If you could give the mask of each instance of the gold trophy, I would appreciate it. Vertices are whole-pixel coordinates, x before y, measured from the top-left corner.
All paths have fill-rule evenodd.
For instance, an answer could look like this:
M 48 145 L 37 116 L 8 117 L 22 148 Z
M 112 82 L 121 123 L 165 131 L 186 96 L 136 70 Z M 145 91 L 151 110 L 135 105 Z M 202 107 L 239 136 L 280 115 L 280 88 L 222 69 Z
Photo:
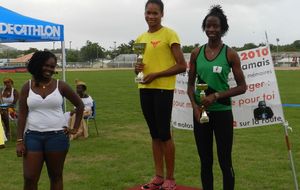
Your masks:
M 133 46 L 133 50 L 136 55 L 137 53 L 137 64 L 142 64 L 143 62 L 143 55 L 145 51 L 146 47 L 146 43 L 135 43 Z M 144 82 L 143 81 L 144 76 L 143 72 L 139 72 L 135 78 L 135 82 L 138 83 Z
M 200 100 L 201 100 L 206 96 L 205 94 L 205 90 L 209 89 L 208 88 L 208 85 L 206 84 L 201 83 L 203 84 L 196 84 L 196 87 L 199 91 L 200 89 Z M 202 106 L 202 113 L 199 121 L 202 125 L 202 123 L 207 123 L 209 122 L 209 118 L 207 114 L 203 105 Z

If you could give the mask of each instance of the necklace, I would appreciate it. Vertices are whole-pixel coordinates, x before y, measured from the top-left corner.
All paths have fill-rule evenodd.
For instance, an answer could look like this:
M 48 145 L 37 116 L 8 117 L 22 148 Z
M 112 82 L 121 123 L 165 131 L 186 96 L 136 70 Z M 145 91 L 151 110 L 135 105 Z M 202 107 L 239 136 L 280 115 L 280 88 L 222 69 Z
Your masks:
M 10 97 L 11 93 L 11 89 L 10 88 L 7 92 L 7 88 L 5 89 L 3 94 L 5 94 L 6 91 L 6 97 Z
M 208 53 L 212 56 L 213 56 L 217 53 L 215 52 L 219 52 L 219 48 L 223 45 L 221 44 L 216 47 L 217 48 L 212 49 L 211 47 L 207 46 L 208 50 Z
M 51 84 L 52 80 L 52 78 L 48 83 L 44 84 L 42 84 L 42 88 L 44 89 Z

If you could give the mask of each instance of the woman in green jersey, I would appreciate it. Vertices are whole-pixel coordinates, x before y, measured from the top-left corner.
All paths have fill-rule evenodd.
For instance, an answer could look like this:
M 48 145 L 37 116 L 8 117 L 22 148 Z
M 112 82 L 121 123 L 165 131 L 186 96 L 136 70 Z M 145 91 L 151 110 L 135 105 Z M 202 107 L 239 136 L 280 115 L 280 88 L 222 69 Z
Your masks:
M 204 19 L 202 24 L 202 28 L 208 38 L 207 44 L 193 50 L 191 55 L 188 85 L 188 94 L 192 104 L 194 116 L 194 134 L 201 163 L 201 178 L 203 190 L 213 190 L 213 174 L 212 170 L 213 162 L 213 134 L 215 135 L 218 158 L 223 177 L 223 190 L 234 190 L 234 173 L 231 156 L 232 152 L 233 130 L 233 119 L 231 107 L 231 101 L 230 97 L 245 93 L 246 89 L 246 85 L 243 73 L 241 69 L 239 57 L 237 53 L 222 42 L 222 38 L 228 30 L 227 17 L 225 16 L 221 7 L 218 5 L 212 7 Z M 208 88 L 205 92 L 206 96 L 200 100 L 199 90 L 195 90 L 195 83 L 200 84 L 207 84 Z M 232 88 L 227 84 L 228 74 L 232 69 L 237 86 Z M 209 119 L 208 123 L 200 123 L 203 109 L 207 112 Z

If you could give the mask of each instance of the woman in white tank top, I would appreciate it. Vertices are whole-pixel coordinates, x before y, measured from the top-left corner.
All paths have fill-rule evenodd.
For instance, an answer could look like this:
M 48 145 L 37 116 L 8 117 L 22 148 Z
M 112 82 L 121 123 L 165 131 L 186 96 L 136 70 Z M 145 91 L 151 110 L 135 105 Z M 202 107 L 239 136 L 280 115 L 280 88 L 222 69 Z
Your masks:
M 5 134 L 8 139 L 10 136 L 9 119 L 9 115 L 11 115 L 14 119 L 14 117 L 16 114 L 16 112 L 14 108 L 17 103 L 19 96 L 19 94 L 17 90 L 13 88 L 13 80 L 10 78 L 4 78 L 3 81 L 4 88 L 2 90 L 0 95 L 1 99 L 1 104 L 6 104 L 10 105 L 10 107 L 5 109 L 2 109 L 1 112 L 1 116 L 4 126 Z
M 39 51 L 34 53 L 27 66 L 28 71 L 32 74 L 32 79 L 25 83 L 21 91 L 19 105 L 18 132 L 17 147 L 16 146 L 17 156 L 23 156 L 24 173 L 24 189 L 36 189 L 43 164 L 45 162 L 47 166 L 51 187 L 63 188 L 63 183 L 62 178 L 64 161 L 69 147 L 69 135 L 77 132 L 82 116 L 84 106 L 77 94 L 63 81 L 53 79 L 52 76 L 54 74 L 57 63 L 56 56 L 50 52 L 46 51 Z M 68 130 L 63 113 L 63 97 L 66 97 L 76 108 L 76 117 L 73 130 Z

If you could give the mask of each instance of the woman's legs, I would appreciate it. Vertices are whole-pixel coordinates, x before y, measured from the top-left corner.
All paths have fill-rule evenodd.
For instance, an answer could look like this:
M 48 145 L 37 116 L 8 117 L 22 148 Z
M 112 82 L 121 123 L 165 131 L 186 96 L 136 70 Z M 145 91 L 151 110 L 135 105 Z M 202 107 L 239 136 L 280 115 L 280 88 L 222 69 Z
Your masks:
M 153 156 L 155 167 L 155 174 L 158 176 L 164 177 L 164 162 L 166 166 L 166 181 L 172 181 L 175 186 L 174 176 L 175 154 L 175 148 L 173 140 L 171 136 L 170 127 L 170 123 L 172 110 L 173 96 L 173 90 L 149 89 L 140 89 L 140 100 L 143 113 L 148 125 L 150 132 L 152 140 L 152 146 Z M 147 184 L 146 186 L 142 187 L 148 190 L 151 185 Z M 162 182 L 161 178 L 159 181 Z M 154 187 L 157 188 L 157 186 Z
M 213 173 L 212 169 L 213 165 L 213 130 L 211 126 L 207 123 L 205 124 L 201 124 L 197 121 L 196 121 L 194 117 L 194 134 L 198 152 L 200 158 L 201 164 L 201 178 L 203 190 L 213 190 Z
M 155 174 L 158 176 L 164 177 L 164 164 L 163 149 L 161 140 L 157 139 L 152 139 L 152 149 L 153 157 L 155 168 Z
M 161 142 L 159 138 L 158 131 L 156 127 L 155 126 L 155 119 L 154 100 L 154 91 L 149 89 L 140 89 L 140 102 L 143 114 L 149 128 L 150 133 L 152 140 L 152 151 L 155 168 L 155 175 L 159 176 L 164 177 L 164 170 L 163 165 L 164 167 L 163 160 L 163 152 Z
M 53 190 L 62 190 L 63 188 L 63 172 L 64 162 L 66 157 L 67 151 L 63 151 L 65 152 L 46 152 L 45 155 L 45 160 L 47 168 L 49 179 L 50 177 L 50 189 Z
M 57 131 L 42 132 L 27 130 L 25 133 L 25 144 L 27 151 L 27 153 L 24 158 L 24 190 L 37 190 L 37 182 L 38 182 L 43 164 L 45 160 L 46 164 L 51 185 L 50 184 L 51 190 L 63 190 L 62 176 L 63 168 L 66 155 L 69 148 L 69 137 L 65 134 L 63 130 Z
M 63 188 L 63 171 L 64 163 L 69 147 L 69 138 L 67 134 L 66 134 L 62 131 L 56 131 L 58 132 L 54 132 L 47 134 L 47 139 L 45 143 L 45 160 L 47 168 L 49 179 L 50 177 L 50 189 L 53 190 L 62 190 Z
M 230 111 L 223 111 L 221 112 L 215 112 L 213 117 L 215 118 L 214 127 L 217 149 L 219 163 L 222 171 L 223 177 L 223 189 L 226 190 L 233 190 L 234 188 L 235 178 L 234 171 L 232 165 L 232 156 L 233 132 L 233 119 L 232 112 Z
M 154 107 L 155 126 L 157 130 L 160 143 L 166 168 L 166 179 L 173 180 L 174 180 L 175 157 L 175 147 L 173 139 L 171 135 L 170 125 L 171 119 L 172 110 L 173 98 L 173 91 L 169 90 L 158 90 L 155 92 L 154 101 Z
M 44 158 L 43 152 L 32 152 L 28 151 L 24 157 L 23 160 L 23 167 L 24 185 L 24 190 L 35 190 L 39 189 L 37 187 L 38 182 L 41 172 L 43 166 Z

